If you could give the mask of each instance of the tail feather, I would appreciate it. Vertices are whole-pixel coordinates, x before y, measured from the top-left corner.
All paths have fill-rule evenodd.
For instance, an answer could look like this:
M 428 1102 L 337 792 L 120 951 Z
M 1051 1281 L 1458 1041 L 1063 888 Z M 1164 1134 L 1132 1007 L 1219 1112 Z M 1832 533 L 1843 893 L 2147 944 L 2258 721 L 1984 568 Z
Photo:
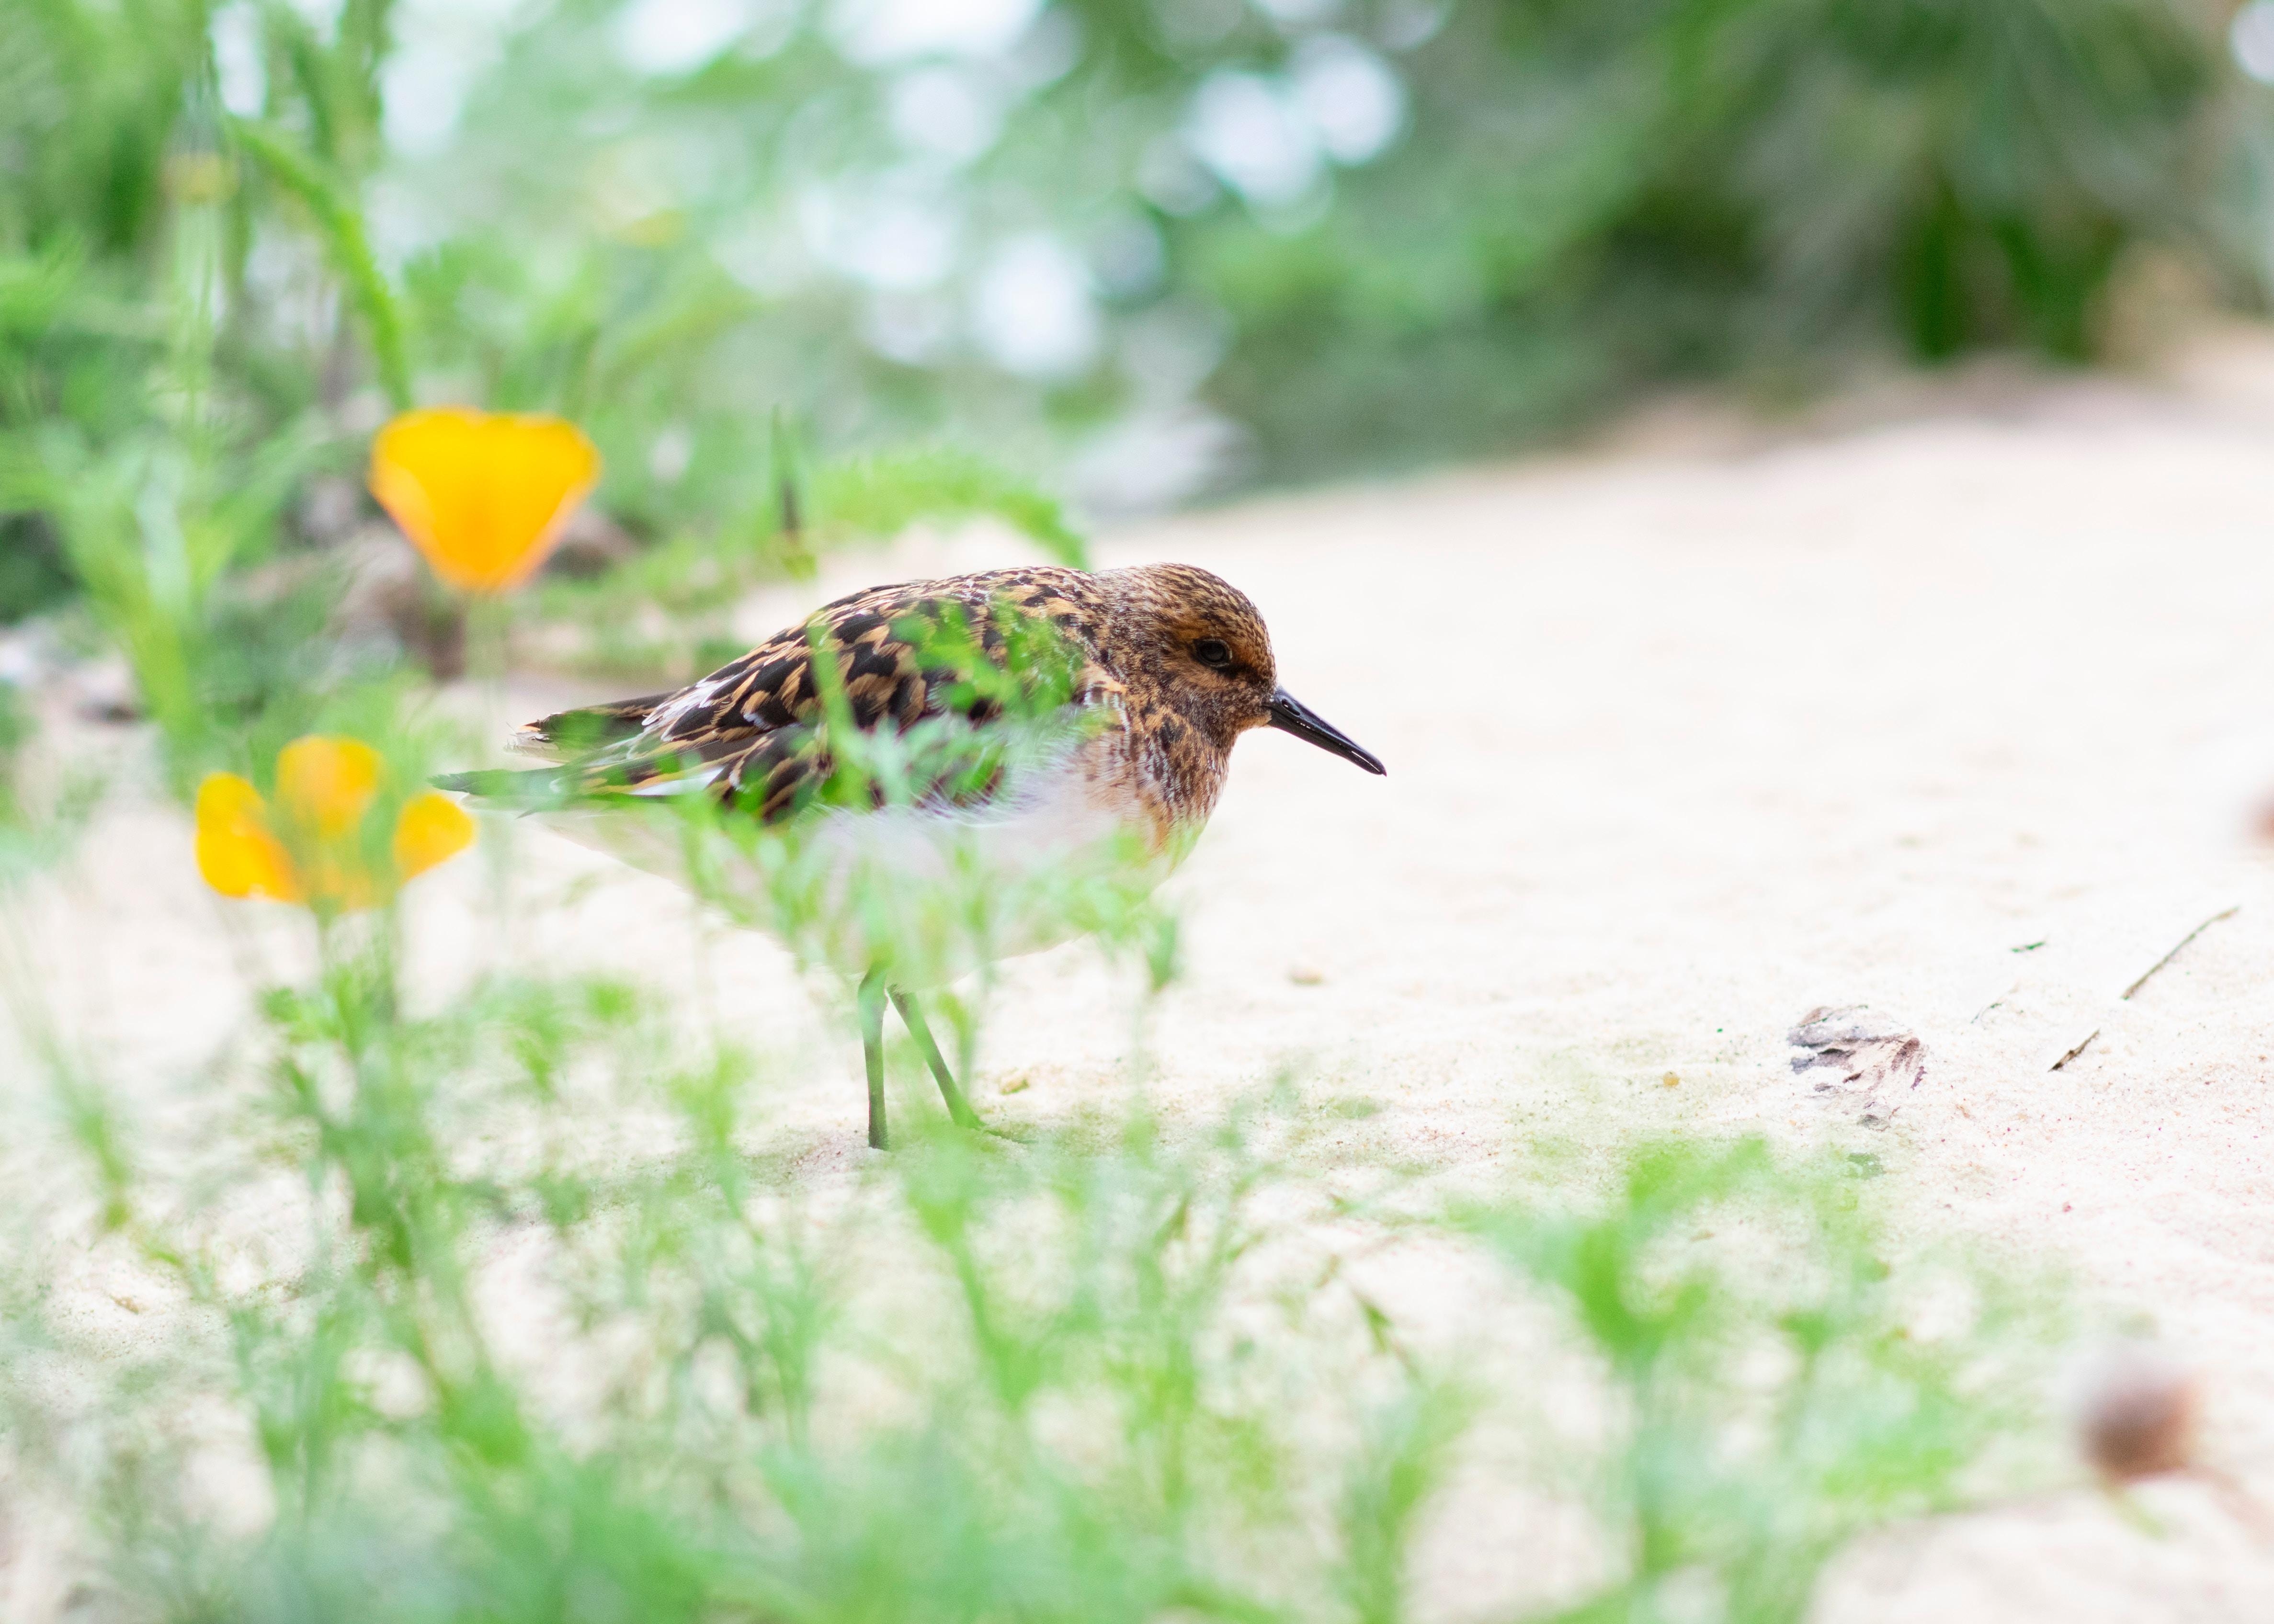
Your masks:
M 723 771 L 712 759 L 719 752 L 698 746 L 680 753 L 640 758 L 630 756 L 659 706 L 672 696 L 660 695 L 554 713 L 525 726 L 510 741 L 509 749 L 550 762 L 545 768 L 479 770 L 437 776 L 430 781 L 440 790 L 469 796 L 477 806 L 492 809 L 544 812 L 621 801 L 624 796 L 652 797 L 697 792 L 710 786 Z
M 482 770 L 438 775 L 429 780 L 438 790 L 470 796 L 478 806 L 496 809 L 539 810 L 561 807 L 576 799 L 570 774 L 539 768 L 536 770 Z
M 478 808 L 537 813 L 623 803 L 627 801 L 658 801 L 711 791 L 725 770 L 719 763 L 702 763 L 691 770 L 663 772 L 654 771 L 655 762 L 595 765 L 584 759 L 550 768 L 525 770 L 492 769 L 438 775 L 429 780 L 437 789 L 469 796 Z
M 516 753 L 557 762 L 568 761 L 636 737 L 644 730 L 657 707 L 671 695 L 655 695 L 554 713 L 526 725 L 515 734 L 508 748 Z

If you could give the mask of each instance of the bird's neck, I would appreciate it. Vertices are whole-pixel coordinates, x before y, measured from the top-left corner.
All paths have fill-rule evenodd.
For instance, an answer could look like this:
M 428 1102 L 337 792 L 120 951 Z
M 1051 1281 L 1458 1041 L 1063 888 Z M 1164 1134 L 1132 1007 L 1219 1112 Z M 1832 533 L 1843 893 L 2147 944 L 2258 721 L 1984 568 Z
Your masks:
M 1144 828 L 1156 850 L 1184 850 L 1213 811 L 1227 771 L 1231 739 L 1220 738 L 1222 722 L 1189 710 L 1190 696 L 1178 694 L 1158 640 L 1138 630 L 1161 617 L 1158 587 L 1143 570 L 1104 571 L 1091 578 L 1099 588 L 1096 629 L 1088 640 L 1092 658 L 1083 678 L 1086 701 L 1106 704 L 1113 719 L 1101 739 L 1101 775 L 1116 803 Z
M 1107 758 L 1105 775 L 1119 801 L 1141 821 L 1156 849 L 1188 845 L 1211 814 L 1222 790 L 1230 756 L 1193 720 L 1183 715 L 1141 680 L 1128 685 L 1116 697 L 1117 720 L 1101 739 Z

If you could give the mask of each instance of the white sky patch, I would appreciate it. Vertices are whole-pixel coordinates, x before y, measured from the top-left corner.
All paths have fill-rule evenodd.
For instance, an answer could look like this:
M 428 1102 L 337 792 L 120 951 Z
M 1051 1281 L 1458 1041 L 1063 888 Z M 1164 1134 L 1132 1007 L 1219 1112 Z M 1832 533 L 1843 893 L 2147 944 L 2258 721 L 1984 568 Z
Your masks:
M 382 264 L 398 267 L 414 255 L 431 249 L 447 237 L 449 227 L 425 189 L 407 183 L 403 177 L 383 173 L 373 179 L 365 195 L 364 214 L 365 228 L 373 252 Z
M 1064 244 L 1047 234 L 1031 234 L 1008 241 L 994 255 L 979 281 L 972 311 L 973 335 L 983 352 L 1007 372 L 1040 379 L 1065 378 L 1080 372 L 1096 357 L 1101 339 L 1101 323 L 1083 261 Z
M 495 60 L 519 0 L 418 0 L 398 7 L 393 16 L 397 45 L 381 67 L 382 129 L 389 146 L 413 158 L 434 155 L 445 147 L 457 126 L 473 85 Z
M 955 261 L 959 235 L 957 216 L 937 200 L 937 186 L 922 189 L 886 180 L 872 191 L 858 192 L 847 187 L 814 186 L 801 195 L 798 205 L 799 223 L 809 250 L 817 259 L 876 289 L 900 291 L 915 290 L 936 285 L 948 274 Z
M 1062 78 L 1080 60 L 1083 47 L 1083 30 L 1078 17 L 1062 7 L 1050 7 L 1019 38 L 1015 47 L 1002 59 L 1001 65 L 1021 89 L 1031 91 Z
M 2235 61 L 2243 72 L 2258 82 L 2274 84 L 2274 0 L 2255 0 L 2237 12 L 2230 28 L 2230 44 Z
M 628 64 L 643 72 L 659 75 L 681 74 L 707 64 L 745 37 L 759 20 L 759 0 L 635 0 L 616 15 L 614 34 Z
M 1195 214 L 1215 200 L 1220 192 L 1209 171 L 1198 162 L 1186 144 L 1174 136 L 1163 135 L 1148 144 L 1140 159 L 1136 177 L 1138 189 L 1151 201 L 1170 214 L 1182 215 Z
M 953 163 L 965 163 L 984 153 L 996 140 L 1002 126 L 1002 111 L 998 100 L 968 72 L 944 64 L 919 68 L 897 78 L 888 90 L 890 119 L 897 137 L 913 149 L 934 153 Z
M 344 6 L 344 0 L 290 0 L 291 8 L 311 25 L 320 36 L 328 40 L 335 35 L 338 18 Z
M 257 16 L 252 5 L 237 3 L 216 9 L 211 17 L 210 35 L 222 104 L 230 113 L 243 117 L 257 117 L 263 109 L 267 86 L 261 34 Z
M 1186 146 L 1212 170 L 1252 203 L 1267 207 L 1292 202 L 1314 188 L 1322 169 L 1321 154 L 1309 121 L 1274 82 L 1255 74 L 1225 71 L 1211 74 L 1196 90 L 1185 127 Z
M 988 56 L 1007 52 L 1033 23 L 1043 8 L 1043 0 L 839 0 L 832 26 L 840 51 L 851 61 L 875 65 L 933 56 Z
M 391 148 L 410 157 L 432 156 L 445 148 L 457 126 L 478 66 L 466 58 L 405 44 L 390 56 L 381 71 L 384 132 Z
M 1393 69 L 1372 49 L 1345 36 L 1322 35 L 1306 41 L 1296 52 L 1290 69 L 1294 98 L 1327 153 L 1341 164 L 1361 164 L 1377 155 L 1398 136 L 1405 122 L 1407 101 L 1404 84 Z
M 879 294 L 871 298 L 862 312 L 860 327 L 862 339 L 876 353 L 910 367 L 925 365 L 939 358 L 953 336 L 953 311 L 948 300 L 939 294 Z

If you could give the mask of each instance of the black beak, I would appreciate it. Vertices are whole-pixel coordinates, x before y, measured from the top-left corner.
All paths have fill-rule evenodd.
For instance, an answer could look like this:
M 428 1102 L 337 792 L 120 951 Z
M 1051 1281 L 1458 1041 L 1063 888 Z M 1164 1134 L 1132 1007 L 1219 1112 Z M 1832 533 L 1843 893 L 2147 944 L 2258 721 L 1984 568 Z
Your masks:
M 1380 760 L 1280 688 L 1269 703 L 1269 726 L 1299 737 L 1375 775 L 1386 776 L 1386 769 Z

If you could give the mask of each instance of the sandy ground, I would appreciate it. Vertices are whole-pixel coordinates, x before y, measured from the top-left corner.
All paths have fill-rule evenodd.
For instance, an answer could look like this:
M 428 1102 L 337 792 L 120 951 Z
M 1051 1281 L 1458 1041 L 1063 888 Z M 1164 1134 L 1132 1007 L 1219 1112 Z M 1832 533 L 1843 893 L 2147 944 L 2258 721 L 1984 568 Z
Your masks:
M 1239 507 L 1105 538 L 1102 563 L 1171 557 L 1208 565 L 1250 591 L 1272 625 L 1285 685 L 1390 763 L 1382 781 L 1276 734 L 1245 741 L 1216 820 L 1174 886 L 1187 908 L 1191 974 L 1156 1012 L 1157 1091 L 1171 1110 L 1199 1114 L 1295 1066 L 1318 1104 L 1362 1095 L 1382 1108 L 1334 1134 L 1482 1181 L 1527 1142 L 1708 1125 L 1870 1151 L 1910 1222 L 1986 1234 L 2143 1318 L 2207 1372 L 2210 1453 L 2244 1478 L 2274 1491 L 2274 872 L 2245 838 L 2274 768 L 2274 343 L 2241 341 L 2156 383 L 2095 380 L 1937 390 L 1777 434 L 1688 417 L 1588 455 Z M 2167 1531 L 2150 1538 L 2087 1494 L 1884 1538 L 1844 1560 L 1822 1595 L 1823 1620 L 2235 1620 L 2274 1617 L 2274 1558 L 2205 1492 L 2183 1485 L 2149 1492 Z M 243 992 L 171 816 L 126 809 L 109 821 L 39 937 L 64 998 L 124 1077 L 194 1066 L 242 1015 Z M 689 906 L 665 884 L 538 835 L 531 929 L 564 956 L 681 981 L 752 1031 L 802 1033 L 815 1059 L 783 1082 L 777 1127 L 802 1178 L 839 1178 L 862 1156 L 855 1058 L 824 1032 L 770 944 L 713 932 L 690 958 Z M 1009 1122 L 1061 1121 L 1109 1085 L 1130 1036 L 1116 987 L 1075 949 L 1012 968 L 975 1090 L 983 1109 Z M 1790 1070 L 1786 1032 L 1813 1006 L 1859 1004 L 1913 1029 L 1928 1051 L 1923 1082 L 1878 1100 L 1818 1093 Z M 479 955 L 462 906 L 476 876 L 438 875 L 418 924 L 441 973 Z M 2127 1000 L 2123 991 L 2199 924 L 2224 914 Z

